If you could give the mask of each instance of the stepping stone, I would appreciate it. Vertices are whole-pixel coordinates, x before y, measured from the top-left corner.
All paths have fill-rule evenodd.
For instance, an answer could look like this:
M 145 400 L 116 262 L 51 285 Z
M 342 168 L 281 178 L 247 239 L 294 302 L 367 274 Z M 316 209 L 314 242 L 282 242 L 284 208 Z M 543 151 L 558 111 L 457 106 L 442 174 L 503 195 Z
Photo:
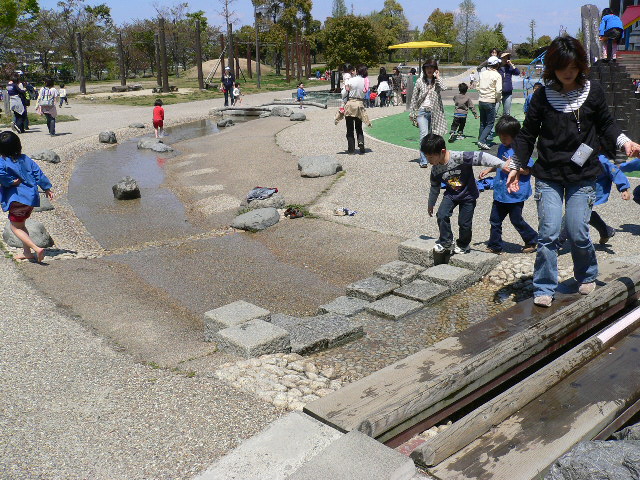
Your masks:
M 370 304 L 365 308 L 368 312 L 387 318 L 394 320 L 398 320 L 423 308 L 424 305 L 420 302 L 393 295 L 385 297 Z
M 393 291 L 395 295 L 420 302 L 425 306 L 434 304 L 449 296 L 449 288 L 445 286 L 421 280 L 416 280 Z
M 372 479 L 405 480 L 411 480 L 416 472 L 416 468 L 411 459 L 358 431 L 353 430 L 332 443 L 323 451 L 308 461 L 285 479 L 290 480 L 325 480 L 329 479 L 352 480 Z
M 214 334 L 222 329 L 239 325 L 250 320 L 259 319 L 269 321 L 270 317 L 270 312 L 262 308 L 242 300 L 237 301 L 209 311 L 204 314 L 205 318 L 204 322 L 205 332 L 205 341 L 213 341 Z
M 382 279 L 374 276 L 359 281 L 347 286 L 346 291 L 347 296 L 354 297 L 370 301 L 375 301 L 388 294 L 400 286 L 399 284 Z
M 454 255 L 450 258 L 449 263 L 450 265 L 475 271 L 480 276 L 484 276 L 490 272 L 497 264 L 500 260 L 500 256 L 488 252 L 484 252 L 476 250 L 471 250 L 470 253 Z
M 333 313 L 349 317 L 364 311 L 365 306 L 369 304 L 369 301 L 358 298 L 345 296 L 341 296 L 329 303 L 319 307 L 318 312 L 320 314 L 329 313 Z
M 433 250 L 436 240 L 434 239 L 428 239 L 421 237 L 407 240 L 399 245 L 398 250 L 398 256 L 399 260 L 409 263 L 420 265 L 424 267 L 430 267 L 434 265 L 434 254 Z
M 414 280 L 418 275 L 420 273 L 425 270 L 425 267 L 418 265 L 397 260 L 379 267 L 373 274 L 385 280 L 403 285 L 407 284 Z
M 351 341 L 364 335 L 363 325 L 349 320 L 345 316 L 329 313 L 323 315 L 301 318 L 278 314 L 272 315 L 272 323 L 288 332 L 290 336 L 291 351 L 302 355 L 334 347 Z
M 290 338 L 289 333 L 282 328 L 259 319 L 255 319 L 241 324 L 218 331 L 215 335 L 214 340 L 217 343 L 220 350 L 246 358 L 250 358 L 268 354 L 273 354 L 282 352 L 287 353 L 291 352 Z
M 283 479 L 291 472 L 298 468 L 307 461 L 321 452 L 331 443 L 344 435 L 337 430 L 320 422 L 301 412 L 292 412 L 270 424 L 266 429 L 254 436 L 242 442 L 239 446 L 223 457 L 219 459 L 205 471 L 193 480 L 241 479 L 246 480 Z
M 439 284 L 447 287 L 451 294 L 464 290 L 475 282 L 479 277 L 476 273 L 470 270 L 446 264 L 442 264 L 429 268 L 420 274 L 420 279 Z

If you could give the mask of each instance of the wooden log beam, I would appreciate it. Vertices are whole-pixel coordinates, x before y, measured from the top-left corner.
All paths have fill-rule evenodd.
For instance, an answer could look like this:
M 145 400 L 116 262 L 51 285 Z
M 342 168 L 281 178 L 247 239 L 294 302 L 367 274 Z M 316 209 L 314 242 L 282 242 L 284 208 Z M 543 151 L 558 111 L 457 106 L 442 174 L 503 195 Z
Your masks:
M 307 405 L 303 411 L 342 431 L 357 430 L 384 441 L 442 410 L 482 387 L 557 342 L 568 334 L 593 321 L 603 321 L 603 316 L 612 315 L 630 302 L 640 289 L 640 267 L 629 266 L 623 271 L 623 265 L 617 264 L 613 270 L 610 282 L 585 298 L 575 294 L 558 295 L 553 307 L 546 310 L 532 306 L 531 302 L 524 302 L 503 313 L 471 327 L 459 335 L 445 340 Z
M 411 453 L 411 457 L 419 464 L 427 466 L 436 465 L 455 453 L 525 406 L 582 365 L 598 355 L 624 335 L 640 326 L 640 308 L 636 308 L 604 330 L 578 345 L 527 378 L 458 420 L 436 436 L 428 439 Z

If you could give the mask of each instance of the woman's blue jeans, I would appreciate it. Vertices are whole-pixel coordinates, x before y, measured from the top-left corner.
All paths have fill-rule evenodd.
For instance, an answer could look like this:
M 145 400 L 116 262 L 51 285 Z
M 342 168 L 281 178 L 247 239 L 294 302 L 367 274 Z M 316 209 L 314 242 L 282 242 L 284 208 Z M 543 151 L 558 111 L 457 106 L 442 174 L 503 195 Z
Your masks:
M 478 142 L 481 143 L 486 144 L 493 128 L 495 120 L 496 114 L 496 105 L 493 103 L 479 102 L 479 106 L 480 122 Z
M 535 198 L 537 205 L 539 219 L 537 256 L 535 261 L 533 283 L 535 297 L 546 295 L 553 296 L 558 284 L 558 266 L 557 262 L 559 245 L 558 239 L 560 234 L 563 216 L 563 203 L 565 203 L 567 236 L 570 242 L 571 253 L 574 265 L 574 276 L 579 284 L 594 282 L 598 274 L 598 268 L 595 250 L 590 238 L 589 229 L 589 221 L 592 209 L 596 199 L 595 182 L 589 181 L 566 184 L 536 179 L 535 186 Z
M 418 125 L 420 132 L 420 145 L 423 138 L 427 136 L 430 133 L 432 133 L 432 124 L 431 111 L 428 111 L 421 108 L 418 113 L 417 120 Z M 419 164 L 424 165 L 429 164 L 426 157 L 419 147 L 420 155 L 420 159 Z

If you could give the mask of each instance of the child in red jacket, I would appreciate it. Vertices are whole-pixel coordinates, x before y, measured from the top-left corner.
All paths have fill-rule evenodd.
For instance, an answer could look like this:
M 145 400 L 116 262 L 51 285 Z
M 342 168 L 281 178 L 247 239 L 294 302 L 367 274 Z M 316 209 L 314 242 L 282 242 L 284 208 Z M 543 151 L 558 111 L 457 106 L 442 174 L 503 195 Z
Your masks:
M 153 126 L 155 130 L 155 138 L 164 137 L 163 126 L 164 114 L 164 110 L 162 106 L 163 104 L 161 99 L 157 99 L 154 104 L 153 117 Z

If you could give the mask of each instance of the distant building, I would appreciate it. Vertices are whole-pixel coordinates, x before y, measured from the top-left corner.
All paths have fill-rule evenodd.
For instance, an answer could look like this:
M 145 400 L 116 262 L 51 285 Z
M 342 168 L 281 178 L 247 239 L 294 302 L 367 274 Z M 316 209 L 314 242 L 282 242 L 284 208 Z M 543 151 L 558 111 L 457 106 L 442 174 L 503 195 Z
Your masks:
M 640 51 L 640 21 L 633 23 L 632 26 L 625 30 L 624 50 Z M 615 15 L 621 16 L 627 7 L 640 5 L 640 0 L 610 0 L 610 7 Z

